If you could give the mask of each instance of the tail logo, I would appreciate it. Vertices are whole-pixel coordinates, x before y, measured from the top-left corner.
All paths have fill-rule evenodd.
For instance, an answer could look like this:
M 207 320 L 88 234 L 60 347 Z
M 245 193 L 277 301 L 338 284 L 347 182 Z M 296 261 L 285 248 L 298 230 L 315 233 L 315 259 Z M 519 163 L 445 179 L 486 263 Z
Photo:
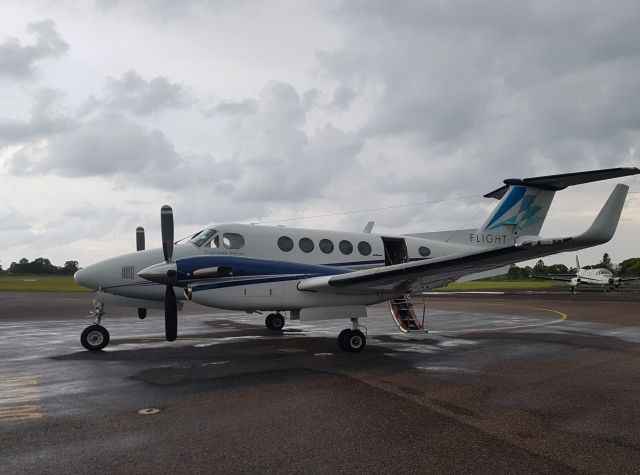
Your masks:
M 527 187 L 521 186 L 515 186 L 503 202 L 488 224 L 485 229 L 489 230 L 508 225 L 517 226 L 521 228 L 526 228 L 540 221 L 543 217 L 537 215 L 545 207 L 534 204 L 538 193 L 533 193 L 527 194 Z

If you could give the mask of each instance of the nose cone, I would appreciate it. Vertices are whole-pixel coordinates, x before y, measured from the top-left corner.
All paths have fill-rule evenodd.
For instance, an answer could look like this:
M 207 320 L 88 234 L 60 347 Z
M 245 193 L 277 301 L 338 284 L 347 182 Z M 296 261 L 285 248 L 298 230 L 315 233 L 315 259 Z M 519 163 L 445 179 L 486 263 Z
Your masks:
M 177 268 L 176 264 L 172 262 L 162 263 L 145 268 L 136 274 L 140 277 L 150 281 L 162 284 L 170 285 L 176 282 L 177 278 Z
M 91 265 L 87 267 L 79 270 L 74 274 L 74 280 L 77 285 L 89 288 L 94 290 L 98 290 L 99 284 L 98 267 L 94 265 Z

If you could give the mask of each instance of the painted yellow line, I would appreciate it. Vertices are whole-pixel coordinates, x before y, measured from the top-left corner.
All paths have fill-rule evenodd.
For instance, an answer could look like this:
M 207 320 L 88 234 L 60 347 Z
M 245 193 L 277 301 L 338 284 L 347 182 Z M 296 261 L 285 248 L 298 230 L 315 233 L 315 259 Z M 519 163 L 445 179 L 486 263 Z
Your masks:
M 16 420 L 33 419 L 37 419 L 42 417 L 40 410 L 40 406 L 36 404 L 32 404 L 30 405 L 20 405 L 4 408 L 0 408 L 0 421 L 7 420 Z
M 533 309 L 552 313 L 560 316 L 561 317 L 550 321 L 532 324 L 516 325 L 497 327 L 493 327 L 470 329 L 429 331 L 429 333 L 435 334 L 446 333 L 470 333 L 485 332 L 501 330 L 507 330 L 538 327 L 558 323 L 567 319 L 568 315 L 562 312 L 556 310 L 536 307 L 522 306 L 518 306 L 521 308 Z
M 0 373 L 0 381 L 4 384 L 5 381 L 24 381 L 29 379 L 33 379 L 35 381 L 33 374 L 29 373 Z
M 37 379 L 32 373 L 0 373 L 0 422 L 7 421 L 38 419 L 42 417 Z

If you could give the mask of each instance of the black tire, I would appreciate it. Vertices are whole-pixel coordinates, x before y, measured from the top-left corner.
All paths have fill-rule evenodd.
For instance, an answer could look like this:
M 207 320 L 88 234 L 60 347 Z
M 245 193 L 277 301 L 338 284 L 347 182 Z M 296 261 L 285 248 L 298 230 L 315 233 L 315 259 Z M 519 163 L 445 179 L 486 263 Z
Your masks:
M 366 337 L 361 331 L 357 330 L 351 330 L 349 334 L 345 336 L 343 341 L 346 351 L 351 352 L 361 352 L 365 349 L 366 345 Z
M 81 343 L 84 348 L 90 351 L 100 351 L 108 345 L 110 338 L 108 331 L 102 326 L 94 324 L 89 326 L 84 329 L 81 335 Z
M 267 316 L 265 320 L 265 325 L 270 329 L 276 331 L 281 331 L 285 324 L 285 319 L 283 315 L 278 313 L 272 313 Z
M 344 351 L 348 351 L 347 346 L 346 348 L 345 340 L 349 335 L 352 331 L 351 329 L 346 329 L 342 331 L 341 331 L 338 337 L 338 344 L 340 348 Z

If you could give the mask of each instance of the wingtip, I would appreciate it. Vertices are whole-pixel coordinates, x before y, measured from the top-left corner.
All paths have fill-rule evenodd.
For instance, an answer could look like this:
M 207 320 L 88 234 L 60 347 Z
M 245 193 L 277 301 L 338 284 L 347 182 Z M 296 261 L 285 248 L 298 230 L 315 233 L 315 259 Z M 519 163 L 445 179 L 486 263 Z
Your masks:
M 616 231 L 626 199 L 629 187 L 623 184 L 617 184 L 590 227 L 586 232 L 576 238 L 577 241 L 594 245 L 603 244 L 611 240 Z

